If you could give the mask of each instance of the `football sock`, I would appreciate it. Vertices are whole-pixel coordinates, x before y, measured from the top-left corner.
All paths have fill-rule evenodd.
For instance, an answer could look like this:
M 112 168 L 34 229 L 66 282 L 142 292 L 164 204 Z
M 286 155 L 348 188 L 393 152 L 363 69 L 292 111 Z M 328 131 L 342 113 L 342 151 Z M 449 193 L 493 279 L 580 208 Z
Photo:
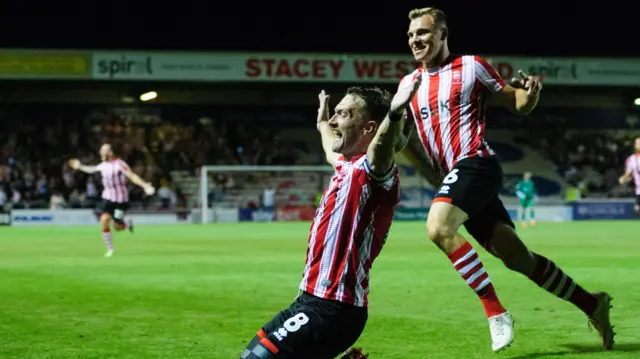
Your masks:
M 555 263 L 540 255 L 534 253 L 537 262 L 536 267 L 530 279 L 539 286 L 557 297 L 572 303 L 582 310 L 587 316 L 591 316 L 596 309 L 597 305 L 597 299 L 591 294 L 586 291 L 558 267 Z
M 110 230 L 108 229 L 103 229 L 103 233 L 102 234 L 103 240 L 108 250 L 113 251 L 112 236 L 112 234 Z
M 498 298 L 489 276 L 484 267 L 477 253 L 469 243 L 465 242 L 463 245 L 449 254 L 449 258 L 458 272 L 466 282 L 476 293 L 480 299 L 484 307 L 485 313 L 488 318 L 504 313 L 506 310 L 502 305 Z

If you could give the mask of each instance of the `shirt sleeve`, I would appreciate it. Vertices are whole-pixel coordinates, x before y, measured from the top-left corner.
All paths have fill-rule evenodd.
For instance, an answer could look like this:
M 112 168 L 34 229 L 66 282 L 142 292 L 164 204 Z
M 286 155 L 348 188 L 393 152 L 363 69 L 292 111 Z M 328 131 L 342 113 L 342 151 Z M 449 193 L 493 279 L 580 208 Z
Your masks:
M 373 173 L 372 169 L 369 162 L 368 158 L 365 158 L 364 163 L 364 169 L 367 174 L 368 178 L 372 183 L 376 184 L 385 189 L 388 190 L 392 189 L 396 179 L 398 171 L 397 167 L 395 163 L 383 174 L 379 174 Z
M 625 164 L 625 168 L 626 172 L 632 172 L 633 168 L 633 164 L 632 157 L 631 155 L 630 157 L 628 157 Z
M 475 76 L 478 81 L 486 88 L 491 92 L 495 93 L 499 91 L 506 86 L 506 84 L 499 74 L 496 71 L 487 61 L 482 58 L 478 56 L 474 56 L 474 62 Z
M 122 171 L 126 172 L 130 171 L 130 167 L 129 166 L 125 161 L 119 160 L 118 163 L 118 165 Z

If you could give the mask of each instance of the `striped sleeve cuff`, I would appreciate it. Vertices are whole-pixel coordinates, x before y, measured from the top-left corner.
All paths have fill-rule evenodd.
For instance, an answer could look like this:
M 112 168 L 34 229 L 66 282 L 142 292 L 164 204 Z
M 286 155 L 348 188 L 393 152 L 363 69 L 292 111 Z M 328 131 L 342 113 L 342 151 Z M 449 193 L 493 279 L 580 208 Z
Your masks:
M 388 181 L 393 175 L 396 166 L 395 163 L 383 174 L 380 174 L 374 173 L 369 162 L 368 157 L 364 162 L 364 167 L 366 172 L 372 180 L 379 183 L 383 183 Z

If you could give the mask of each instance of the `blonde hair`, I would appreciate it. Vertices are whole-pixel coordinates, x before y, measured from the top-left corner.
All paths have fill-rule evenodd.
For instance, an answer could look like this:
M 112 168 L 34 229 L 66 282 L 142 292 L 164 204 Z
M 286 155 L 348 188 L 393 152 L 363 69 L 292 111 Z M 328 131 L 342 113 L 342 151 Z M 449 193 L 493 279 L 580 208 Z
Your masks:
M 408 15 L 409 20 L 413 20 L 421 17 L 427 15 L 433 17 L 435 23 L 439 25 L 446 25 L 446 17 L 445 13 L 441 10 L 433 7 L 428 7 L 424 8 L 417 8 L 410 11 Z

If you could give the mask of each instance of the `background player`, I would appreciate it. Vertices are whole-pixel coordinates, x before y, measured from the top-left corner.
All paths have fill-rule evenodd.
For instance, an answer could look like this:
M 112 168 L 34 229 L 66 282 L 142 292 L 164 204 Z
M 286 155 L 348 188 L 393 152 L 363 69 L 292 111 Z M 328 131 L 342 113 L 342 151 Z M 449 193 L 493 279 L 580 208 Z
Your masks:
M 550 260 L 527 249 L 514 230 L 514 225 L 498 195 L 503 183 L 503 171 L 493 152 L 484 138 L 486 104 L 489 99 L 517 114 L 526 115 L 536 107 L 542 86 L 539 78 L 519 72 L 521 79 L 513 79 L 511 85 L 507 85 L 487 62 L 478 56 L 455 56 L 450 53 L 447 45 L 448 31 L 445 14 L 440 10 L 433 8 L 413 9 L 409 14 L 408 42 L 415 59 L 424 66 L 405 77 L 400 84 L 400 88 L 417 78 L 423 78 L 422 85 L 412 100 L 410 112 L 416 123 L 418 134 L 428 156 L 447 174 L 439 187 L 427 218 L 427 229 L 430 237 L 448 256 L 468 284 L 479 294 L 489 318 L 493 351 L 499 351 L 509 346 L 513 340 L 513 320 L 499 302 L 486 272 L 477 254 L 457 231 L 463 224 L 471 235 L 509 268 L 525 275 L 545 290 L 576 305 L 587 315 L 592 326 L 599 331 L 604 349 L 612 349 L 614 334 L 609 319 L 610 297 L 606 292 L 588 293 Z
M 626 162 L 626 166 L 625 173 L 620 177 L 619 181 L 621 185 L 625 185 L 633 179 L 635 187 L 636 200 L 635 205 L 635 210 L 638 215 L 640 215 L 640 137 L 636 137 L 634 141 L 634 153 L 627 158 Z
M 133 172 L 125 162 L 115 156 L 110 144 L 103 144 L 99 151 L 102 162 L 96 166 L 89 166 L 81 164 L 78 159 L 71 159 L 68 163 L 71 168 L 90 174 L 100 172 L 104 189 L 102 195 L 102 200 L 100 222 L 102 230 L 102 234 L 104 242 L 107 248 L 106 257 L 112 256 L 114 252 L 110 227 L 112 218 L 114 223 L 114 229 L 120 231 L 129 228 L 130 231 L 134 230 L 130 221 L 128 225 L 124 220 L 124 215 L 128 207 L 129 196 L 127 186 L 127 178 L 133 183 L 143 188 L 147 195 L 151 195 L 155 193 L 155 189 L 151 184 L 146 182 Z
M 534 204 L 537 194 L 536 195 L 535 185 L 532 179 L 532 173 L 527 171 L 523 174 L 523 179 L 516 184 L 516 194 L 520 201 L 520 206 L 519 217 L 521 220 L 522 227 L 527 227 L 527 220 L 532 227 L 536 225 L 534 208 Z
M 241 358 L 258 359 L 287 358 L 332 359 L 349 348 L 361 335 L 368 317 L 369 270 L 385 243 L 399 197 L 399 181 L 394 159 L 397 144 L 402 134 L 404 109 L 420 84 L 418 80 L 399 90 L 390 104 L 389 94 L 376 88 L 351 88 L 336 107 L 334 116 L 329 119 L 328 96 L 323 92 L 319 95 L 318 126 L 327 160 L 335 169 L 335 173 L 324 193 L 311 227 L 306 263 L 300 289 L 301 293 L 290 307 L 280 313 L 260 330 L 244 351 Z M 351 350 L 344 358 L 359 357 L 360 352 Z

